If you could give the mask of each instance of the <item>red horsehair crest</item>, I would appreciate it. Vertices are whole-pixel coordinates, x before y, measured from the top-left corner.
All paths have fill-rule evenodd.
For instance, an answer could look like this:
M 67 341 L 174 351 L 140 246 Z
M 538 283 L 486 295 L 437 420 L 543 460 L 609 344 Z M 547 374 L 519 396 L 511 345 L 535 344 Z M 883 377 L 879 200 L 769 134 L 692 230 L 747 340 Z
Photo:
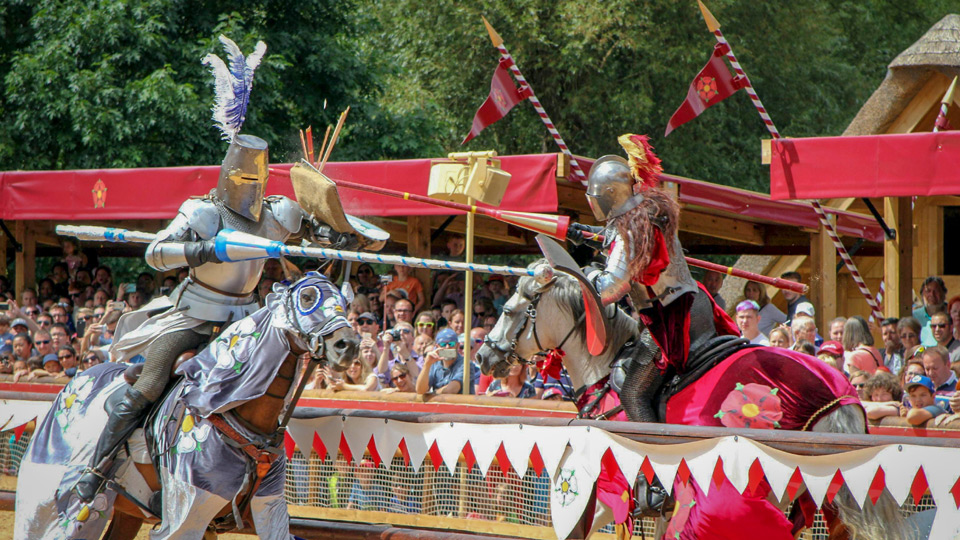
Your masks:
M 94 208 L 104 208 L 107 191 L 106 186 L 102 179 L 98 179 L 94 185 L 92 191 L 94 206 Z
M 700 97 L 705 103 L 709 103 L 710 100 L 717 96 L 717 89 L 716 78 L 714 77 L 703 76 L 698 79 L 696 83 L 697 92 Z

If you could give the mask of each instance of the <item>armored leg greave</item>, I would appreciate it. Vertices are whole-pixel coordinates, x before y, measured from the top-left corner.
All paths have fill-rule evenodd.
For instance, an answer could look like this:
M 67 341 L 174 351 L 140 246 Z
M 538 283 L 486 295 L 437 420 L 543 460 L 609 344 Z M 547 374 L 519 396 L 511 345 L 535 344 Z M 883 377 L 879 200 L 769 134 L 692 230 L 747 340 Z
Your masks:
M 646 328 L 640 333 L 640 340 L 643 346 L 639 354 L 624 366 L 625 372 L 623 387 L 620 393 L 621 402 L 628 417 L 631 421 L 648 422 L 656 422 L 660 421 L 655 409 L 654 398 L 662 383 L 662 376 L 654 361 L 660 354 L 660 349 Z

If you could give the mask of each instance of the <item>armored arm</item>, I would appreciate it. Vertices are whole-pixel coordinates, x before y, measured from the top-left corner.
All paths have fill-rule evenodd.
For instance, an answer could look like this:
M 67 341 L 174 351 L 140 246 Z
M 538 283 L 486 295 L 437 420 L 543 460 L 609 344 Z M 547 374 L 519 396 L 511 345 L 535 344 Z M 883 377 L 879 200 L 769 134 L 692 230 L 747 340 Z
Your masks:
M 200 200 L 188 200 L 183 204 L 174 220 L 163 230 L 159 232 L 156 239 L 148 245 L 145 255 L 146 263 L 159 272 L 187 266 L 194 267 L 210 262 L 221 262 L 216 256 L 212 239 L 219 230 L 219 217 L 213 205 Z
M 617 233 L 607 232 L 615 235 L 611 240 L 611 247 L 604 270 L 594 270 L 588 274 L 588 278 L 594 285 L 601 299 L 603 305 L 608 305 L 619 300 L 630 291 L 631 276 L 629 270 L 629 263 L 632 257 L 632 246 L 629 238 L 625 242 Z
M 356 235 L 349 233 L 341 233 L 315 216 L 306 213 L 297 202 L 282 196 L 276 196 L 266 199 L 273 214 L 279 224 L 293 235 L 300 237 L 312 243 L 328 248 L 354 250 L 359 246 Z

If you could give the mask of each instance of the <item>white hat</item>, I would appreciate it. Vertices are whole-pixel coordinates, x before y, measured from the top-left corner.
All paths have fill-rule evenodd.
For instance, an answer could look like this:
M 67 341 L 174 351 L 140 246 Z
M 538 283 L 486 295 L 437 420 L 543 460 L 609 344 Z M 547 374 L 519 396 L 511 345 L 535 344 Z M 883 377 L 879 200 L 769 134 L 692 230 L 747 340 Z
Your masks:
M 803 313 L 811 317 L 811 318 L 815 317 L 815 310 L 813 305 L 809 302 L 802 302 L 798 304 L 795 310 L 795 314 Z

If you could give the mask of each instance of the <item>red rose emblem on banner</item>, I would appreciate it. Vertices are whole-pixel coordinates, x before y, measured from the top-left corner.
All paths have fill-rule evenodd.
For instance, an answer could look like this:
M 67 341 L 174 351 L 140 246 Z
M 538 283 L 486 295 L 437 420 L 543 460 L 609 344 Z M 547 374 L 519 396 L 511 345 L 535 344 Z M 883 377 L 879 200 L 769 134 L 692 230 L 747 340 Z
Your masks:
M 105 207 L 105 202 L 107 191 L 105 184 L 102 179 L 98 179 L 95 184 L 92 190 L 93 200 L 94 204 L 94 208 L 101 208 Z
M 694 499 L 695 491 L 691 483 L 688 482 L 682 486 L 676 500 L 673 515 L 666 530 L 663 538 L 670 539 L 679 539 L 689 519 L 692 508 L 697 504 Z
M 755 383 L 749 383 L 745 385 L 737 383 L 735 389 L 729 393 L 722 403 L 720 411 L 714 416 L 719 419 L 725 427 L 766 429 L 780 428 L 779 420 L 783 417 L 780 398 L 776 396 L 778 389 Z
M 709 103 L 710 100 L 717 96 L 717 88 L 716 79 L 713 77 L 708 77 L 704 76 L 699 78 L 697 81 L 696 86 L 698 94 L 705 103 Z

